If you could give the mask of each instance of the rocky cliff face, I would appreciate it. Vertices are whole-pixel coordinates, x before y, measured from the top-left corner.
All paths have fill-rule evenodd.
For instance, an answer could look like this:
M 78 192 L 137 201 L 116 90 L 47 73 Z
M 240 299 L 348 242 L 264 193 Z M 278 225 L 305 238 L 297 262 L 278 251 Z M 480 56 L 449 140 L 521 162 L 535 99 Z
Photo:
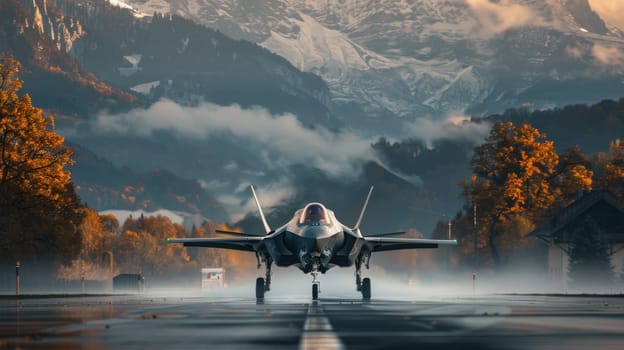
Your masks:
M 56 5 L 54 2 L 48 2 L 48 0 L 20 0 L 24 7 L 32 14 L 32 18 L 26 18 L 23 28 L 29 28 L 31 27 L 54 42 L 58 50 L 65 52 L 70 52 L 75 41 L 86 34 L 82 25 L 79 21 L 71 17 L 65 16 Z

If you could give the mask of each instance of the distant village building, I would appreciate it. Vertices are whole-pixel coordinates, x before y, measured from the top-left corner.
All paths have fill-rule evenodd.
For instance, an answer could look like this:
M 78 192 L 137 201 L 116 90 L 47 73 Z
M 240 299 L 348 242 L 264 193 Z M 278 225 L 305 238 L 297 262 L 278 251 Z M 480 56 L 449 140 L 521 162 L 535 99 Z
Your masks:
M 201 284 L 202 289 L 224 288 L 224 268 L 201 268 L 202 277 Z
M 544 241 L 548 246 L 548 268 L 547 273 L 548 279 L 553 283 L 553 287 L 567 289 L 569 281 L 568 275 L 571 251 L 576 234 L 583 229 L 582 234 L 594 235 L 605 242 L 608 247 L 608 251 L 615 276 L 621 278 L 622 269 L 624 264 L 624 209 L 618 205 L 614 198 L 604 191 L 593 191 L 586 194 L 567 207 L 557 212 L 546 220 L 535 230 L 529 235 Z

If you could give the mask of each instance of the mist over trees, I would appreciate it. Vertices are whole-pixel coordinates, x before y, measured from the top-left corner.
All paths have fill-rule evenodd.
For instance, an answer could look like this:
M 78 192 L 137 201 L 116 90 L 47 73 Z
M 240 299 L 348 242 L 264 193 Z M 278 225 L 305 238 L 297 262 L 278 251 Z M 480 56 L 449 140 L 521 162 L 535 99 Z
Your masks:
M 499 270 L 507 266 L 514 257 L 535 249 L 536 241 L 526 236 L 552 214 L 569 205 L 585 193 L 599 188 L 614 195 L 622 206 L 622 183 L 624 176 L 624 148 L 619 138 L 611 142 L 608 154 L 600 152 L 589 156 L 583 154 L 579 146 L 569 147 L 557 152 L 554 142 L 544 133 L 529 124 L 506 121 L 495 123 L 484 143 L 475 147 L 471 162 L 472 176 L 460 183 L 465 208 L 453 219 L 453 237 L 458 240 L 459 246 L 455 252 L 457 264 L 466 268 L 478 267 Z M 585 227 L 580 227 L 576 235 L 576 242 L 570 256 L 570 274 L 572 279 L 583 280 L 592 268 L 605 269 L 599 276 L 603 276 L 605 281 L 610 280 L 605 274 L 613 275 L 612 268 L 606 268 L 609 256 L 604 242 L 591 237 L 593 231 Z M 446 223 L 440 222 L 433 232 L 434 239 L 446 237 Z
M 84 209 L 85 217 L 80 227 L 83 243 L 80 253 L 76 259 L 60 267 L 55 277 L 64 280 L 78 280 L 84 278 L 88 280 L 107 280 L 120 273 L 135 273 L 154 278 L 169 276 L 196 276 L 201 267 L 225 267 L 229 270 L 235 270 L 238 274 L 230 278 L 236 278 L 246 274 L 239 271 L 241 267 L 252 273 L 255 266 L 254 255 L 242 252 L 231 252 L 215 249 L 187 248 L 178 244 L 166 244 L 166 238 L 175 237 L 215 237 L 217 228 L 233 230 L 227 227 L 219 227 L 215 223 L 207 221 L 200 226 L 188 230 L 164 216 L 140 216 L 136 218 L 130 216 L 121 226 L 113 215 L 98 215 L 94 210 Z

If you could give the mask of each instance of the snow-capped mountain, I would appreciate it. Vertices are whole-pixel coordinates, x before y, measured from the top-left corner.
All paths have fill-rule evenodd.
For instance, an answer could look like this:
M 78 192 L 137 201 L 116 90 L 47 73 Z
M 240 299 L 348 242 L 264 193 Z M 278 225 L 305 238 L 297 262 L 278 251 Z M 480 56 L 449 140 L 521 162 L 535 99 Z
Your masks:
M 341 0 L 268 0 L 264 1 L 220 0 L 126 0 L 127 3 L 145 13 L 172 12 L 215 28 L 232 37 L 254 41 L 268 49 L 283 56 L 300 69 L 320 75 L 329 85 L 337 103 L 344 106 L 364 104 L 364 110 L 354 110 L 371 115 L 419 116 L 423 114 L 438 115 L 464 111 L 485 113 L 523 104 L 543 107 L 617 96 L 623 87 L 616 82 L 621 80 L 624 45 L 622 32 L 606 23 L 591 9 L 587 0 Z M 570 91 L 562 96 L 554 97 L 550 90 L 564 87 Z M 588 88 L 589 83 L 596 95 L 584 96 L 582 92 Z

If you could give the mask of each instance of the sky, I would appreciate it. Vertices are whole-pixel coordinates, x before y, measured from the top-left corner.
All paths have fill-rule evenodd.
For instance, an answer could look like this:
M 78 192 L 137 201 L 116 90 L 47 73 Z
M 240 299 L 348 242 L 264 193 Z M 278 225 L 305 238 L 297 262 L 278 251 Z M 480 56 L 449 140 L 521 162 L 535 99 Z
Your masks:
M 489 0 L 464 0 L 479 18 L 479 27 L 487 32 L 482 34 L 496 35 L 509 29 L 535 23 L 537 16 L 529 7 L 515 1 L 509 0 L 501 0 L 496 2 Z M 598 13 L 607 24 L 615 26 L 624 31 L 624 0 L 589 0 L 590 5 L 594 11 Z
M 589 0 L 591 6 L 607 23 L 618 27 L 619 29 L 624 30 L 624 0 Z
M 485 38 L 492 38 L 510 29 L 534 25 L 557 25 L 556 21 L 552 23 L 543 22 L 538 12 L 532 7 L 517 0 L 464 0 L 478 20 L 478 25 L 473 29 L 475 33 Z M 597 42 L 591 47 L 573 46 L 567 47 L 567 53 L 576 58 L 591 57 L 597 65 L 606 71 L 620 74 L 623 70 L 624 64 L 624 52 L 619 43 Z M 588 0 L 593 10 L 610 26 L 614 26 L 624 31 L 624 0 Z

